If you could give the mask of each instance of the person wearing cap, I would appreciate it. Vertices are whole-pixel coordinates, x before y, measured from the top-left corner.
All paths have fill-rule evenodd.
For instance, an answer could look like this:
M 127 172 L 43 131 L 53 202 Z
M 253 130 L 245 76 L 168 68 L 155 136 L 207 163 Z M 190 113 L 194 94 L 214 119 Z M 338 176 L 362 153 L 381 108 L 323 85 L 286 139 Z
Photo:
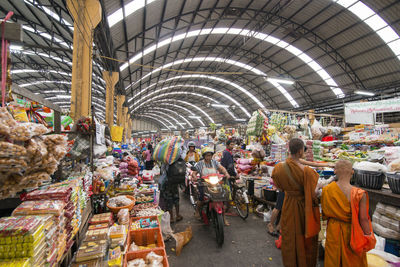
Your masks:
M 195 170 L 192 173 L 192 179 L 197 182 L 197 174 L 199 174 L 201 179 L 206 176 L 211 174 L 222 173 L 228 180 L 230 176 L 226 169 L 217 161 L 212 158 L 214 154 L 214 150 L 209 147 L 204 147 L 202 150 L 203 159 L 198 162 L 195 166 Z M 198 208 L 198 217 L 200 217 L 201 212 L 204 202 L 204 190 L 202 187 L 198 187 L 199 195 L 199 200 L 197 204 Z M 224 216 L 225 225 L 230 225 L 227 221 Z
M 199 162 L 200 160 L 200 156 L 195 150 L 196 146 L 194 142 L 192 141 L 190 141 L 187 146 L 188 148 L 188 152 L 186 154 L 185 161 L 188 162 Z

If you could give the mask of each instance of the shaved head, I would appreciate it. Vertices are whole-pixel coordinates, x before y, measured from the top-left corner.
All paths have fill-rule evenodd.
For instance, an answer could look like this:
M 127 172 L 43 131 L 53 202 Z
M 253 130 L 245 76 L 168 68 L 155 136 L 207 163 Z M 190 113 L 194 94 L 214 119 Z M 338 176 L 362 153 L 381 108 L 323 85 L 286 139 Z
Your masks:
M 341 159 L 335 165 L 335 173 L 338 179 L 338 180 L 343 179 L 350 179 L 353 173 L 352 164 L 350 161 Z

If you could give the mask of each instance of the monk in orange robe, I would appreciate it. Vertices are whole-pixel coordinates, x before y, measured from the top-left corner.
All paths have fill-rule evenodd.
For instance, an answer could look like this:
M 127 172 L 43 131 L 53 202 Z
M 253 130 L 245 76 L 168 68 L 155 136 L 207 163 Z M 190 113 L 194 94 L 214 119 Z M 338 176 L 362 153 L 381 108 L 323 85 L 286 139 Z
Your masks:
M 365 252 L 357 253 L 353 250 L 350 244 L 351 240 L 352 226 L 352 222 L 357 221 L 357 217 L 362 230 L 364 235 L 369 236 L 373 235 L 369 223 L 367 199 L 365 191 L 351 186 L 350 182 L 353 172 L 352 167 L 352 163 L 346 160 L 341 160 L 336 163 L 335 172 L 338 181 L 330 184 L 323 188 L 321 202 L 323 215 L 328 221 L 326 234 L 325 253 L 324 267 L 366 267 L 368 266 Z M 357 198 L 357 194 L 359 199 L 359 214 L 352 214 L 352 198 Z M 352 215 L 356 215 L 356 219 L 352 221 Z
M 319 209 L 315 195 L 315 191 L 318 181 L 318 174 L 311 168 L 300 163 L 300 159 L 304 157 L 305 148 L 304 143 L 301 139 L 295 138 L 289 141 L 289 147 L 290 157 L 283 163 L 277 164 L 273 170 L 272 177 L 276 186 L 285 192 L 285 200 L 282 208 L 281 221 L 282 244 L 281 246 L 283 263 L 285 267 L 316 267 L 318 242 L 318 235 L 320 228 L 320 218 Z

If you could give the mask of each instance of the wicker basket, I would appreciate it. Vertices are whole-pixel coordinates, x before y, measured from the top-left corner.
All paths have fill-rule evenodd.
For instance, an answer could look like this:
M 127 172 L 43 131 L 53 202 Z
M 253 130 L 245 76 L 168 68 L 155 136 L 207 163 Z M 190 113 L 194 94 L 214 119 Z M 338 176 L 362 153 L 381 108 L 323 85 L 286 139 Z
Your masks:
M 362 187 L 379 190 L 382 189 L 383 184 L 385 180 L 386 175 L 382 172 L 368 171 L 360 170 L 356 170 L 357 172 L 357 183 Z
M 392 192 L 396 194 L 400 194 L 400 172 L 395 172 L 397 173 L 386 173 L 388 181 L 389 186 Z
M 118 207 L 113 207 L 109 206 L 109 201 L 107 201 L 107 204 L 106 204 L 110 211 L 114 213 L 115 214 L 116 214 L 120 211 L 118 210 L 125 209 L 129 209 L 127 210 L 131 211 L 135 205 L 135 197 L 128 195 L 126 195 L 126 197 L 132 200 L 132 204 L 126 206 Z

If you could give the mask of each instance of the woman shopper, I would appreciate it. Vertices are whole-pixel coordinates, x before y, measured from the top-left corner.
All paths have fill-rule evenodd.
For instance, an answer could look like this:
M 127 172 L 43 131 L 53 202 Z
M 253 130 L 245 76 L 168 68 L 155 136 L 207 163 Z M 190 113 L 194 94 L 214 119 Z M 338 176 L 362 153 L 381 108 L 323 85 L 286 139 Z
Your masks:
M 188 162 L 198 162 L 200 160 L 200 156 L 195 150 L 196 146 L 194 142 L 192 141 L 190 141 L 187 146 L 188 146 L 188 152 L 186 154 L 185 161 Z
M 153 150 L 152 145 L 150 143 L 147 145 L 147 149 L 144 153 L 145 157 L 145 169 L 148 170 L 152 170 L 154 166 L 154 161 L 152 160 L 152 156 Z

